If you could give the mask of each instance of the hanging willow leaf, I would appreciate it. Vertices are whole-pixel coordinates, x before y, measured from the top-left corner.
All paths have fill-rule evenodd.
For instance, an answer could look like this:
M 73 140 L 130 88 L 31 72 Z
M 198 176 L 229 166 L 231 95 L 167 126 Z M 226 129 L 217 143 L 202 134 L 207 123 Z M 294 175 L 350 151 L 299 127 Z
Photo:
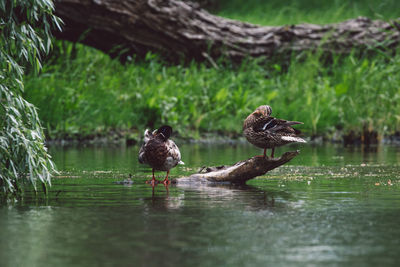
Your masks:
M 11 1 L 0 1 L 0 153 L 0 193 L 5 195 L 16 194 L 20 191 L 20 184 L 28 182 L 36 189 L 38 179 L 43 187 L 44 192 L 47 192 L 47 185 L 51 185 L 51 173 L 55 171 L 55 166 L 44 144 L 44 137 L 41 124 L 35 107 L 20 96 L 23 89 L 23 64 L 30 63 L 36 73 L 41 69 L 41 53 L 47 53 L 51 47 L 51 37 L 50 24 L 61 30 L 61 20 L 53 15 L 54 7 L 52 0 L 35 0 L 31 1 L 21 0 L 13 0 Z

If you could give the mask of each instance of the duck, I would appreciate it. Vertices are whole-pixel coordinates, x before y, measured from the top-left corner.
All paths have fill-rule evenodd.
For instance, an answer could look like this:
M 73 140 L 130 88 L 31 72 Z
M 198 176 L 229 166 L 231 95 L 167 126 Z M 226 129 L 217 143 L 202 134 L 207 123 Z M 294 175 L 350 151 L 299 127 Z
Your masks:
M 149 165 L 152 169 L 152 180 L 146 182 L 154 186 L 160 182 L 155 179 L 154 171 L 166 171 L 167 173 L 165 179 L 161 182 L 165 185 L 170 185 L 170 180 L 168 178 L 170 170 L 175 167 L 179 164 L 185 164 L 181 159 L 181 155 L 180 151 L 178 147 L 173 140 L 169 139 L 172 133 L 172 126 L 164 125 L 159 128 L 151 132 L 147 129 L 145 130 L 144 135 L 144 141 L 139 151 L 139 155 L 138 159 L 139 163 Z
M 301 132 L 298 130 L 291 127 L 292 125 L 303 124 L 302 122 L 279 119 L 271 117 L 272 109 L 269 105 L 261 105 L 245 119 L 243 125 L 243 134 L 250 143 L 260 148 L 264 149 L 263 157 L 266 158 L 267 149 L 271 149 L 271 158 L 275 157 L 274 156 L 275 147 L 277 147 L 296 142 L 303 143 L 307 143 L 304 139 L 298 136 Z

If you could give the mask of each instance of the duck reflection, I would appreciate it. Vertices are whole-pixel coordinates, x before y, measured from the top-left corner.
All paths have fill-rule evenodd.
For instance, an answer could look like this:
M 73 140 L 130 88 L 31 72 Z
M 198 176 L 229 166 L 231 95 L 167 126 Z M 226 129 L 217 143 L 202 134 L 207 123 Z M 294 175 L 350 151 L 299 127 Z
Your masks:
M 289 193 L 282 191 L 267 191 L 254 186 L 248 185 L 223 184 L 219 183 L 196 184 L 190 183 L 175 183 L 171 185 L 160 184 L 150 184 L 152 192 L 151 197 L 146 198 L 145 203 L 150 203 L 153 208 L 162 209 L 178 209 L 196 206 L 198 209 L 212 207 L 235 208 L 249 210 L 258 210 L 284 206 L 286 201 L 293 198 Z M 281 201 L 276 202 L 277 198 Z

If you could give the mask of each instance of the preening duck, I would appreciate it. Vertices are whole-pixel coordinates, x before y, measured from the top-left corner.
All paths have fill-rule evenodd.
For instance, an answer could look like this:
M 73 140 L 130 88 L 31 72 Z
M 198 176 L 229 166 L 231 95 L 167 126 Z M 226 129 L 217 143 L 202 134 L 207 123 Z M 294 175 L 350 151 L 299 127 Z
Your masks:
M 274 157 L 274 148 L 280 146 L 290 143 L 297 142 L 306 143 L 306 141 L 298 136 L 301 132 L 298 130 L 291 127 L 292 125 L 303 124 L 302 122 L 282 120 L 270 116 L 272 112 L 272 108 L 266 104 L 259 107 L 245 119 L 243 126 L 243 131 L 244 135 L 249 142 L 256 146 L 264 149 L 263 157 L 266 157 L 266 149 L 272 149 L 271 153 L 271 157 Z
M 172 168 L 179 164 L 184 164 L 181 160 L 181 156 L 180 151 L 176 144 L 170 139 L 169 139 L 172 133 L 172 129 L 169 125 L 164 125 L 158 129 L 151 132 L 147 129 L 145 130 L 144 135 L 144 142 L 139 152 L 139 163 L 151 165 L 152 169 L 152 180 L 146 181 L 154 185 L 159 182 L 155 179 L 154 172 L 155 170 L 162 171 L 166 171 L 167 174 L 163 182 L 167 186 L 170 182 L 168 178 L 169 173 Z

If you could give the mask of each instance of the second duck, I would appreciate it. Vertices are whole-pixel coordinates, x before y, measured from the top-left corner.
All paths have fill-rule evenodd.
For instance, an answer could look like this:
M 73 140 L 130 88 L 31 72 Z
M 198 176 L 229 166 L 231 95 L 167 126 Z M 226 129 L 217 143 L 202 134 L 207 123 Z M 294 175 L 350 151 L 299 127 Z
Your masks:
M 292 125 L 303 124 L 302 122 L 282 120 L 270 116 L 272 112 L 272 108 L 266 104 L 259 107 L 245 119 L 243 126 L 243 131 L 244 135 L 249 142 L 256 146 L 264 149 L 263 157 L 266 157 L 266 149 L 272 149 L 271 156 L 273 159 L 275 147 L 281 146 L 290 143 L 297 142 L 306 143 L 305 140 L 298 136 L 301 132 L 298 130 L 291 127 Z

